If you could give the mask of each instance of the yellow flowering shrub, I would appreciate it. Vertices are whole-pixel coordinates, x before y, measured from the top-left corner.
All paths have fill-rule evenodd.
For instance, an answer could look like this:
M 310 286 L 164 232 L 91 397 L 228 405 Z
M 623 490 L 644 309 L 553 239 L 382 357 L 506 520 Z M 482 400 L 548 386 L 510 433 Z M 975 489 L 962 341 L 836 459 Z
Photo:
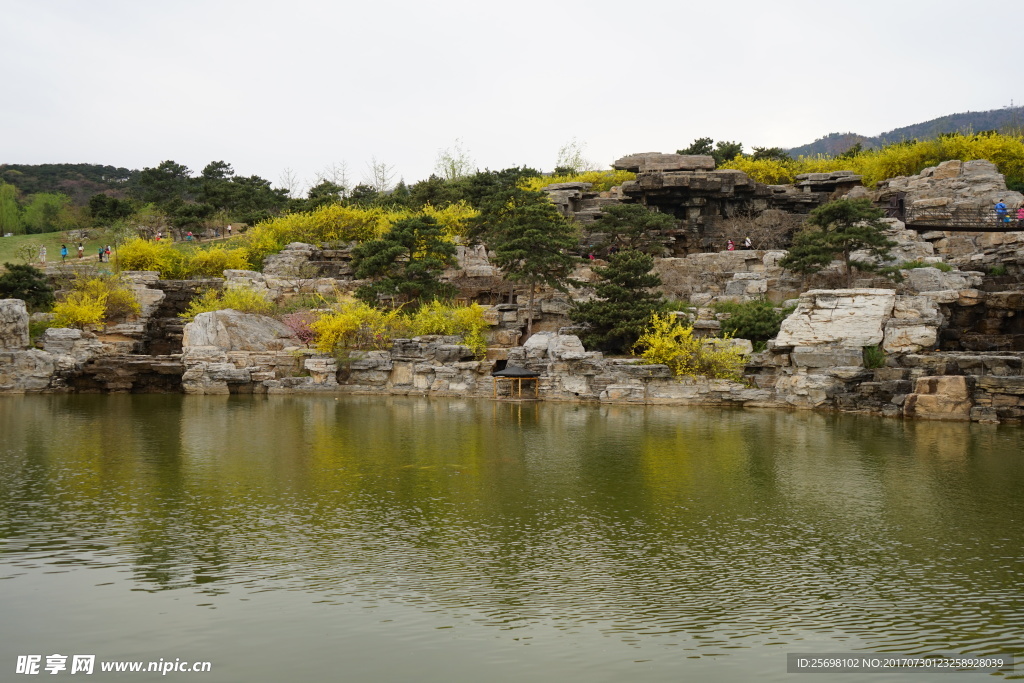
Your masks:
M 558 175 L 524 178 L 518 185 L 523 189 L 538 191 L 548 185 L 556 183 L 579 182 L 588 182 L 593 184 L 592 191 L 606 191 L 627 181 L 635 179 L 636 174 L 628 171 L 605 170 L 603 171 L 589 171 L 576 174 Z
M 121 268 L 127 270 L 136 270 L 159 271 L 162 277 L 170 279 L 186 279 L 200 277 L 221 277 L 225 269 L 251 269 L 246 248 L 215 245 L 206 248 L 135 238 L 122 245 L 118 251 L 118 261 Z
M 97 297 L 86 292 L 74 291 L 53 306 L 52 327 L 66 328 L 70 327 L 81 329 L 88 325 L 99 325 L 104 322 L 105 310 L 105 297 Z
M 893 144 L 877 150 L 867 150 L 849 158 L 815 157 L 801 157 L 795 160 L 781 161 L 768 159 L 754 160 L 748 157 L 737 157 L 721 167 L 743 171 L 756 181 L 771 184 L 792 183 L 798 174 L 850 170 L 863 176 L 865 185 L 873 186 L 882 180 L 894 177 L 914 175 L 926 168 L 950 160 L 967 161 L 981 159 L 991 160 L 1008 179 L 1024 180 L 1024 137 L 997 134 L 954 134 L 933 139 Z
M 274 312 L 275 308 L 273 303 L 262 293 L 252 289 L 241 287 L 234 287 L 222 290 L 210 289 L 205 290 L 195 299 L 191 302 L 185 312 L 179 316 L 186 321 L 192 321 L 200 313 L 231 309 L 244 313 L 268 315 Z
M 484 316 L 484 308 L 476 303 L 466 306 L 447 304 L 436 300 L 419 307 L 409 320 L 408 327 L 412 336 L 427 335 L 462 335 L 466 345 L 472 348 L 475 354 L 480 355 L 487 349 L 484 331 L 489 325 Z
M 315 336 L 315 346 L 320 353 L 331 353 L 351 349 L 384 349 L 390 346 L 392 339 L 400 336 L 406 330 L 406 321 L 401 314 L 401 309 L 383 311 L 356 300 L 348 300 L 337 303 L 331 311 L 325 313 L 309 325 Z
M 710 343 L 694 336 L 692 326 L 684 326 L 672 315 L 654 313 L 649 326 L 640 337 L 633 348 L 634 352 L 640 351 L 640 356 L 651 363 L 667 365 L 676 376 L 699 377 L 740 380 L 745 362 L 743 353 L 730 345 Z
M 141 307 L 130 287 L 116 276 L 107 275 L 88 278 L 79 278 L 74 281 L 71 292 L 53 307 L 54 318 L 52 326 L 81 328 L 87 325 L 100 325 L 116 320 L 121 320 L 141 313 Z
M 180 262 L 181 272 L 173 277 L 176 279 L 184 279 L 200 277 L 223 277 L 223 272 L 228 269 L 247 270 L 251 268 L 245 248 L 228 248 L 218 245 L 207 249 L 199 248 L 186 249 Z
M 453 239 L 465 236 L 471 220 L 479 215 L 478 211 L 471 206 L 464 200 L 459 200 L 458 202 L 449 204 L 442 208 L 438 209 L 429 204 L 425 205 L 421 211 L 422 215 L 435 219 L 443 228 L 445 233 L 449 238 Z
M 291 242 L 301 242 L 315 244 L 371 240 L 383 235 L 393 222 L 411 215 L 412 211 L 387 209 L 380 207 L 350 207 L 335 204 L 321 207 L 313 211 L 289 214 L 259 223 L 246 233 L 245 247 L 249 262 L 259 264 L 268 255 L 278 252 Z
M 118 248 L 118 264 L 123 270 L 144 271 L 159 271 L 162 276 L 169 277 L 169 273 L 177 268 L 181 255 L 169 242 L 157 242 L 140 238 L 132 238 Z
M 315 336 L 315 346 L 319 352 L 328 353 L 357 349 L 387 349 L 396 338 L 429 335 L 460 335 L 475 354 L 480 355 L 487 349 L 484 331 L 489 325 L 484 316 L 484 308 L 478 304 L 466 306 L 449 304 L 435 300 L 419 307 L 415 312 L 409 313 L 402 309 L 386 311 L 374 308 L 358 300 L 346 300 L 339 302 L 309 325 Z

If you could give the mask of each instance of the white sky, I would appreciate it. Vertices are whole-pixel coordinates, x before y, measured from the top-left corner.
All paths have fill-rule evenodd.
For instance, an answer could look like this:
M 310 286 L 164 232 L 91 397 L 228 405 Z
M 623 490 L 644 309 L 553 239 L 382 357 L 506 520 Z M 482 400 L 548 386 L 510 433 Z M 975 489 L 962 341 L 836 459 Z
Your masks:
M 351 181 L 361 181 L 372 158 L 389 164 L 410 184 L 431 174 L 439 151 L 460 140 L 478 167 L 496 169 L 523 164 L 551 171 L 559 148 L 574 138 L 585 145 L 585 155 L 603 167 L 625 154 L 648 151 L 672 152 L 703 136 L 761 146 L 795 147 L 836 131 L 870 135 L 952 113 L 999 108 L 1022 101 L 1021 40 L 1024 3 L 1019 0 L 861 0 L 851 3 L 728 0 L 494 1 L 136 0 L 0 0 L 0 163 L 97 163 L 141 169 L 171 158 L 198 173 L 210 160 L 227 160 L 240 175 L 257 174 L 277 184 L 288 167 L 305 183 L 330 164 L 347 164 Z

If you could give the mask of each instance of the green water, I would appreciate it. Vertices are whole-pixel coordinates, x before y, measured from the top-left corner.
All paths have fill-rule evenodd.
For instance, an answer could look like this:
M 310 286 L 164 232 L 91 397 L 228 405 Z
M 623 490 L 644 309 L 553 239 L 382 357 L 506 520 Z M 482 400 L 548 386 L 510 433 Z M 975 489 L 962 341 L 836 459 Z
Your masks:
M 786 672 L 786 652 L 843 652 L 1013 654 L 1024 660 L 1024 429 L 978 425 L 915 423 L 822 414 L 376 398 L 116 396 L 37 396 L 0 399 L 0 680 L 33 680 L 15 673 L 18 655 L 95 654 L 98 661 L 210 661 L 210 674 L 102 673 L 85 680 L 316 681 L 726 681 L 807 679 Z M 872 674 L 871 681 L 978 680 L 982 674 Z M 814 680 L 851 680 L 850 675 L 812 675 Z

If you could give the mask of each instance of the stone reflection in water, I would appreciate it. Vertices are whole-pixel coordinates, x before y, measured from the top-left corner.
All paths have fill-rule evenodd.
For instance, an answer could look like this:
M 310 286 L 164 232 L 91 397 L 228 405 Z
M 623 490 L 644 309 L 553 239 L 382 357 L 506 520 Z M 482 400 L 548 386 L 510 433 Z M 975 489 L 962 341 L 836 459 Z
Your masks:
M 7 403 L 0 419 L 5 438 L 0 485 L 6 515 L 1 576 L 44 571 L 53 564 L 132 567 L 134 587 L 152 591 L 188 588 L 212 596 L 294 590 L 321 602 L 398 603 L 428 610 L 440 607 L 485 629 L 530 629 L 545 624 L 573 633 L 588 625 L 621 638 L 676 635 L 698 650 L 721 653 L 776 644 L 796 647 L 808 636 L 895 652 L 1015 652 L 1022 656 L 1021 561 L 1024 479 L 1018 430 L 977 425 L 914 423 L 818 414 L 369 398 L 71 397 L 28 397 Z

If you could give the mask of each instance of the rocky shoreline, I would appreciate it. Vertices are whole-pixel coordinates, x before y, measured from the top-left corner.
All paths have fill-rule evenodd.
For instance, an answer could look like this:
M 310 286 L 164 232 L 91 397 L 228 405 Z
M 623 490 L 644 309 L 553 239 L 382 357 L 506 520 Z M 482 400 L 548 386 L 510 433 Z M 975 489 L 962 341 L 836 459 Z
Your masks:
M 697 242 L 718 239 L 723 220 L 741 210 L 805 210 L 831 198 L 865 196 L 880 204 L 893 192 L 909 205 L 951 215 L 961 206 L 984 206 L 996 196 L 1011 195 L 989 161 L 946 162 L 910 178 L 889 179 L 870 192 L 851 174 L 812 174 L 794 186 L 762 186 L 736 171 L 711 171 L 703 158 L 668 155 L 631 155 L 617 165 L 638 171 L 637 180 L 609 193 L 593 193 L 586 187 L 548 187 L 552 200 L 584 226 L 607 204 L 635 200 L 675 214 L 681 228 L 664 236 L 667 257 L 655 259 L 661 294 L 680 303 L 679 317 L 693 326 L 695 334 L 711 336 L 719 331 L 723 317 L 713 304 L 760 299 L 796 307 L 765 351 L 754 353 L 749 341 L 735 340 L 749 356 L 742 381 L 673 378 L 668 367 L 586 351 L 568 323 L 572 302 L 593 297 L 591 262 L 581 263 L 573 277 L 582 284 L 568 292 L 542 290 L 530 312 L 523 297 L 513 297 L 483 247 L 459 247 L 459 266 L 444 274 L 466 300 L 485 304 L 488 352 L 481 360 L 455 337 L 398 338 L 388 349 L 351 352 L 339 358 L 310 351 L 278 320 L 228 310 L 202 314 L 186 326 L 179 316 L 202 288 L 246 287 L 279 304 L 301 296 L 338 294 L 356 287 L 349 264 L 351 249 L 295 243 L 265 260 L 263 272 L 227 270 L 222 280 L 168 281 L 151 272 L 124 272 L 143 310 L 137 318 L 101 330 L 49 329 L 30 345 L 29 316 L 22 300 L 0 300 L 0 394 L 63 392 L 301 393 L 374 394 L 502 398 L 508 384 L 495 385 L 491 372 L 505 363 L 536 373 L 540 400 L 838 410 L 893 417 L 991 422 L 1020 422 L 1024 416 L 1024 233 L 915 232 L 894 218 L 889 220 L 895 263 L 913 263 L 899 285 L 879 277 L 862 277 L 853 288 L 837 289 L 833 272 L 803 278 L 778 266 L 783 250 L 689 251 Z M 521 340 L 527 317 L 534 319 L 534 336 Z

